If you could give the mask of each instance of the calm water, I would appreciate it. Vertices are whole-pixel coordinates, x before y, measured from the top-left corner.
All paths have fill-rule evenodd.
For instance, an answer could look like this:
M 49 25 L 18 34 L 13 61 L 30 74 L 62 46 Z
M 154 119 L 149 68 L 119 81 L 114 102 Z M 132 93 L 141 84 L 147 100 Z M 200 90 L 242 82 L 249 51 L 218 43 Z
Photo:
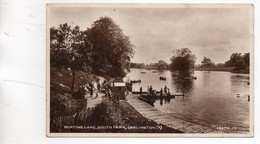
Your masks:
M 131 72 L 127 74 L 125 81 L 132 79 L 141 79 L 142 82 L 133 85 L 133 90 L 138 90 L 142 85 L 143 91 L 147 91 L 147 86 L 152 85 L 154 89 L 158 90 L 158 91 L 166 85 L 170 89 L 171 93 L 182 92 L 184 89 L 185 97 L 177 97 L 174 99 L 160 99 L 155 102 L 155 108 L 162 112 L 174 117 L 205 126 L 213 128 L 224 128 L 225 132 L 249 132 L 249 103 L 247 97 L 237 98 L 237 93 L 249 94 L 249 85 L 246 84 L 249 82 L 249 74 L 236 74 L 228 72 L 213 72 L 195 71 L 194 74 L 185 74 L 176 72 L 172 72 L 168 70 L 158 71 L 154 74 L 151 70 L 131 69 Z M 160 75 L 166 77 L 166 81 L 159 80 Z M 188 78 L 192 75 L 197 76 L 196 80 Z M 147 73 L 145 74 L 140 74 L 141 70 Z

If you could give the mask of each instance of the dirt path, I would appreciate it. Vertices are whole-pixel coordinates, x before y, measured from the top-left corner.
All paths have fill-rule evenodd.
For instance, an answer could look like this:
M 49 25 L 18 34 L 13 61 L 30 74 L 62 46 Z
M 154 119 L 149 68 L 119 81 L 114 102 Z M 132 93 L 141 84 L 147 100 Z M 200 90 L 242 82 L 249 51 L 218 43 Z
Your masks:
M 166 114 L 161 112 L 145 102 L 142 101 L 138 99 L 137 95 L 129 94 L 127 97 L 127 102 L 131 105 L 140 113 L 145 117 L 154 121 L 159 124 L 162 124 L 174 129 L 181 131 L 185 133 L 219 133 L 218 131 L 211 128 L 201 126 L 201 125 L 196 124 L 188 122 L 178 119 L 171 117 Z
M 98 96 L 97 94 L 96 96 L 97 90 L 95 90 L 93 95 L 91 98 L 90 94 L 86 94 L 85 97 L 86 100 L 87 98 L 87 106 L 85 107 L 90 108 L 92 108 L 101 103 L 103 99 L 103 97 L 106 95 L 103 93 L 98 92 Z

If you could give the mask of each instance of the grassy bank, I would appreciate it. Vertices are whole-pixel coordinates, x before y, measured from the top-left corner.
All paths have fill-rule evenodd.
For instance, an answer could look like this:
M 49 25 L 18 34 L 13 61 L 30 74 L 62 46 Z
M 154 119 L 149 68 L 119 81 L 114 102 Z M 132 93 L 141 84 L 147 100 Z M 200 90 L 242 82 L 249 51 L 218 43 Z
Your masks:
M 132 133 L 179 133 L 179 131 L 172 129 L 162 125 L 159 125 L 153 121 L 148 119 L 144 117 L 125 101 L 120 101 L 119 103 L 115 103 L 106 97 L 104 97 L 103 102 L 99 104 L 93 108 L 87 108 L 88 100 L 84 98 L 82 99 L 77 99 L 71 95 L 71 87 L 72 77 L 70 69 L 63 69 L 51 68 L 51 83 L 50 106 L 50 132 L 102 132 L 107 133 L 112 132 L 117 133 L 121 132 Z M 77 91 L 80 86 L 92 81 L 96 81 L 98 76 L 80 71 L 79 71 L 76 73 L 75 86 L 75 91 Z
M 117 133 L 180 133 L 182 132 L 167 127 L 163 125 L 159 125 L 153 121 L 148 119 L 144 117 L 131 106 L 126 101 L 122 100 L 118 103 L 114 103 L 110 100 L 108 98 L 104 98 L 104 101 L 95 108 L 91 117 L 87 118 L 85 122 L 82 129 L 74 128 L 76 129 L 71 129 L 71 132 L 93 132 L 112 133 L 110 132 Z
M 65 69 L 58 69 L 54 67 L 51 67 L 51 73 L 50 78 L 51 76 L 50 89 L 50 131 L 53 132 L 63 132 L 63 127 L 66 125 L 70 125 L 76 122 L 76 114 L 83 110 L 86 107 L 87 103 L 87 99 L 76 99 L 72 97 L 71 90 L 72 77 L 71 70 Z M 95 75 L 87 73 L 80 71 L 79 70 L 76 74 L 75 83 L 75 91 L 77 91 L 80 86 L 85 84 L 88 82 L 96 80 L 97 78 Z

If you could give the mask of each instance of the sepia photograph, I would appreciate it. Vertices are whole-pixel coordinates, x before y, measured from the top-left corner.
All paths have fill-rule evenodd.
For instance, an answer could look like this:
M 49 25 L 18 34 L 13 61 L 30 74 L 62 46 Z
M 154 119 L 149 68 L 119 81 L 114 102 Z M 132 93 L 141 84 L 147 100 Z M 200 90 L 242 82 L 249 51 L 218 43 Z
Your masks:
M 47 24 L 46 29 L 47 41 L 47 136 L 52 137 L 254 137 L 254 47 L 253 43 L 254 35 L 253 28 L 254 24 L 253 5 L 248 4 L 118 4 L 58 3 L 50 3 L 46 4 L 47 12 Z

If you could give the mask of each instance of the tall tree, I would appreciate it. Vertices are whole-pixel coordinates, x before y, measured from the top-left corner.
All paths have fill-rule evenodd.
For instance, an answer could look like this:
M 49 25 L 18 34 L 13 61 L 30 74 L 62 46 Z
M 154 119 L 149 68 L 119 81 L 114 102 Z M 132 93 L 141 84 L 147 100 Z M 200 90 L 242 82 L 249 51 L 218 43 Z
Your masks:
M 244 61 L 245 60 L 237 60 L 234 66 L 235 66 L 235 70 L 239 71 L 239 72 L 247 67 L 247 66 Z
M 226 62 L 225 61 L 225 65 L 229 67 L 233 67 L 235 64 L 237 60 L 241 60 L 242 58 L 241 53 L 232 53 L 232 55 L 231 55 L 229 60 Z
M 125 74 L 124 70 L 129 69 L 130 65 L 130 58 L 132 57 L 134 52 L 133 49 L 134 46 L 132 45 L 130 39 L 123 32 L 123 31 L 111 18 L 107 17 L 101 17 L 101 18 L 93 23 L 90 29 L 86 30 L 85 32 L 88 37 L 88 38 L 93 45 L 93 58 L 94 62 L 92 67 L 93 69 L 93 73 L 100 74 L 104 73 L 107 74 L 112 77 L 117 77 L 124 76 Z
M 171 60 L 171 64 L 170 66 L 172 70 L 189 70 L 194 67 L 195 62 L 196 58 L 197 57 L 193 54 L 192 53 L 190 49 L 188 48 L 180 48 L 182 49 L 178 49 L 174 51 L 173 55 L 170 60 Z
M 212 60 L 210 58 L 204 57 L 201 63 L 203 64 L 200 66 L 205 67 L 209 67 L 214 66 L 214 62 L 212 62 Z
M 65 24 L 60 25 L 56 30 L 54 27 L 50 29 L 50 57 L 51 61 L 50 62 L 51 66 L 61 68 L 70 68 L 72 72 L 72 79 L 71 90 L 73 94 L 74 88 L 74 84 L 76 71 L 81 70 L 87 71 L 91 69 L 90 67 L 92 62 L 91 53 L 92 46 L 80 29 L 78 25 L 73 29 L 65 23 Z
M 249 66 L 250 66 L 250 53 L 246 53 L 243 55 L 243 59 L 246 65 Z

